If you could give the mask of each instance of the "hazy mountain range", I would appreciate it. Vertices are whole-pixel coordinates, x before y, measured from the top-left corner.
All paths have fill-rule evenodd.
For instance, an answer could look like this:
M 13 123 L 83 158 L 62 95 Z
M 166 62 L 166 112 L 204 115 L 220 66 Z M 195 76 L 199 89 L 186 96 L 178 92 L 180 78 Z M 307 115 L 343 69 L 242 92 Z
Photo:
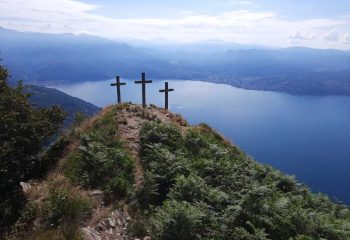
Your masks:
M 295 94 L 313 94 L 324 95 L 328 94 L 345 95 L 350 95 L 350 51 L 313 49 L 298 47 L 281 49 L 260 46 L 236 44 L 217 41 L 187 44 L 164 43 L 160 44 L 141 42 L 122 43 L 88 35 L 59 34 L 61 35 L 21 32 L 0 28 L 0 48 L 2 61 L 9 69 L 14 80 L 21 79 L 28 83 L 44 85 L 65 82 L 93 81 L 111 79 L 117 74 L 127 78 L 139 78 L 140 71 L 146 71 L 152 79 L 184 79 L 199 80 L 230 84 L 234 86 L 250 89 L 279 91 Z

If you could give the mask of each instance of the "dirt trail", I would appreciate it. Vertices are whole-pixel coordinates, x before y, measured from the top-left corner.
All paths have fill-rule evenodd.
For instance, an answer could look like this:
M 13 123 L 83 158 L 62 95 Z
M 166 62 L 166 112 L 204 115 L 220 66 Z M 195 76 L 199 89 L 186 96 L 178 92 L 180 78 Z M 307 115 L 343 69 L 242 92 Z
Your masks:
M 161 109 L 154 106 L 151 106 L 144 109 L 138 105 L 126 105 L 126 107 L 118 112 L 119 128 L 119 133 L 121 138 L 125 144 L 130 153 L 135 160 L 135 183 L 137 191 L 142 185 L 143 175 L 143 171 L 141 162 L 139 154 L 140 144 L 139 134 L 143 123 L 146 121 L 157 119 L 161 120 L 163 122 L 173 122 L 180 126 L 183 130 L 187 126 L 187 122 L 180 117 L 180 116 Z

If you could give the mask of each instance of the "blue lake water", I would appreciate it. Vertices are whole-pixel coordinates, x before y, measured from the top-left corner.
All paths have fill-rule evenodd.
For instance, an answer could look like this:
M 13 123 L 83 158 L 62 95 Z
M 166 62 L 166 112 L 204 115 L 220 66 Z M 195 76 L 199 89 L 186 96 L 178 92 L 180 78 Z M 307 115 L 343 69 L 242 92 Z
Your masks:
M 169 103 L 171 111 L 182 114 L 191 124 L 204 122 L 213 127 L 260 162 L 269 164 L 288 174 L 295 175 L 299 181 L 304 182 L 315 192 L 323 192 L 333 197 L 350 204 L 350 97 L 340 96 L 293 96 L 288 94 L 238 89 L 228 85 L 194 81 L 174 80 L 169 81 L 169 87 L 175 88 L 175 92 L 169 93 Z M 116 89 L 108 85 L 115 80 L 98 82 L 87 82 L 76 84 L 54 86 L 59 90 L 80 98 L 102 107 L 116 102 Z M 164 94 L 157 91 L 165 86 L 163 81 L 157 81 L 147 85 L 147 103 L 153 103 L 159 106 L 164 105 Z M 122 87 L 122 100 L 137 103 L 141 103 L 141 86 L 126 80 L 127 85 Z

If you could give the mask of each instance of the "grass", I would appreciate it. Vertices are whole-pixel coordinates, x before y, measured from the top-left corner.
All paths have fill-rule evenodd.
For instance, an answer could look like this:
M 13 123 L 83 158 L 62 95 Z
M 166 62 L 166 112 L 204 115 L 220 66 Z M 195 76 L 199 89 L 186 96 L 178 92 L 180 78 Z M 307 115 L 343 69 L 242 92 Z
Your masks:
M 11 234 L 7 239 L 23 239 L 27 238 L 32 239 L 82 239 L 79 226 L 90 214 L 95 203 L 89 199 L 85 193 L 78 188 L 70 184 L 70 182 L 63 176 L 55 175 L 48 179 L 47 186 L 47 193 L 43 193 L 40 200 L 33 201 L 27 204 L 20 217 L 13 229 Z M 33 227 L 34 221 L 36 226 L 35 230 L 33 232 Z

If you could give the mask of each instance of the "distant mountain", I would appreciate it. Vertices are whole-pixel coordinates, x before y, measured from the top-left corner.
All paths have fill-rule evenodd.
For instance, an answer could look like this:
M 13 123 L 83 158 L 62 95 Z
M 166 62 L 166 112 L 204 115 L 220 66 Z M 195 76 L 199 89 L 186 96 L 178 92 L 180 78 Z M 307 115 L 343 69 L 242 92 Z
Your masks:
M 123 76 L 135 77 L 139 77 L 139 72 L 143 71 L 147 71 L 153 75 L 163 77 L 161 73 L 170 69 L 171 64 L 167 61 L 157 57 L 140 49 L 134 48 L 126 44 L 108 40 L 101 38 L 87 35 L 59 34 L 46 34 L 14 31 L 1 28 L 0 31 L 0 56 L 11 73 L 13 79 L 21 79 L 27 82 L 34 83 L 42 85 L 61 82 L 70 82 L 104 80 L 112 77 L 117 73 Z
M 70 124 L 74 121 L 74 117 L 77 112 L 82 112 L 88 117 L 92 116 L 99 112 L 100 108 L 90 103 L 84 101 L 80 99 L 66 94 L 58 90 L 51 88 L 44 87 L 31 85 L 26 88 L 26 91 L 33 94 L 29 99 L 31 103 L 38 107 L 45 108 L 50 107 L 54 105 L 58 105 L 62 107 L 68 114 L 65 121 L 66 124 Z
M 313 49 L 300 47 L 286 48 L 269 48 L 261 46 L 245 45 L 214 41 L 192 44 L 182 44 L 166 43 L 154 44 L 142 42 L 132 42 L 134 46 L 89 35 L 26 33 L 0 28 L 0 57 L 4 59 L 5 65 L 9 68 L 14 79 L 22 79 L 28 83 L 34 83 L 38 85 L 52 85 L 60 82 L 73 83 L 71 82 L 105 80 L 111 78 L 117 74 L 127 78 L 139 78 L 140 71 L 145 71 L 154 79 L 177 79 L 200 80 L 221 83 L 226 83 L 238 87 L 249 89 L 278 91 L 294 94 L 310 94 L 325 95 L 329 94 L 344 95 L 350 95 L 350 51 Z

